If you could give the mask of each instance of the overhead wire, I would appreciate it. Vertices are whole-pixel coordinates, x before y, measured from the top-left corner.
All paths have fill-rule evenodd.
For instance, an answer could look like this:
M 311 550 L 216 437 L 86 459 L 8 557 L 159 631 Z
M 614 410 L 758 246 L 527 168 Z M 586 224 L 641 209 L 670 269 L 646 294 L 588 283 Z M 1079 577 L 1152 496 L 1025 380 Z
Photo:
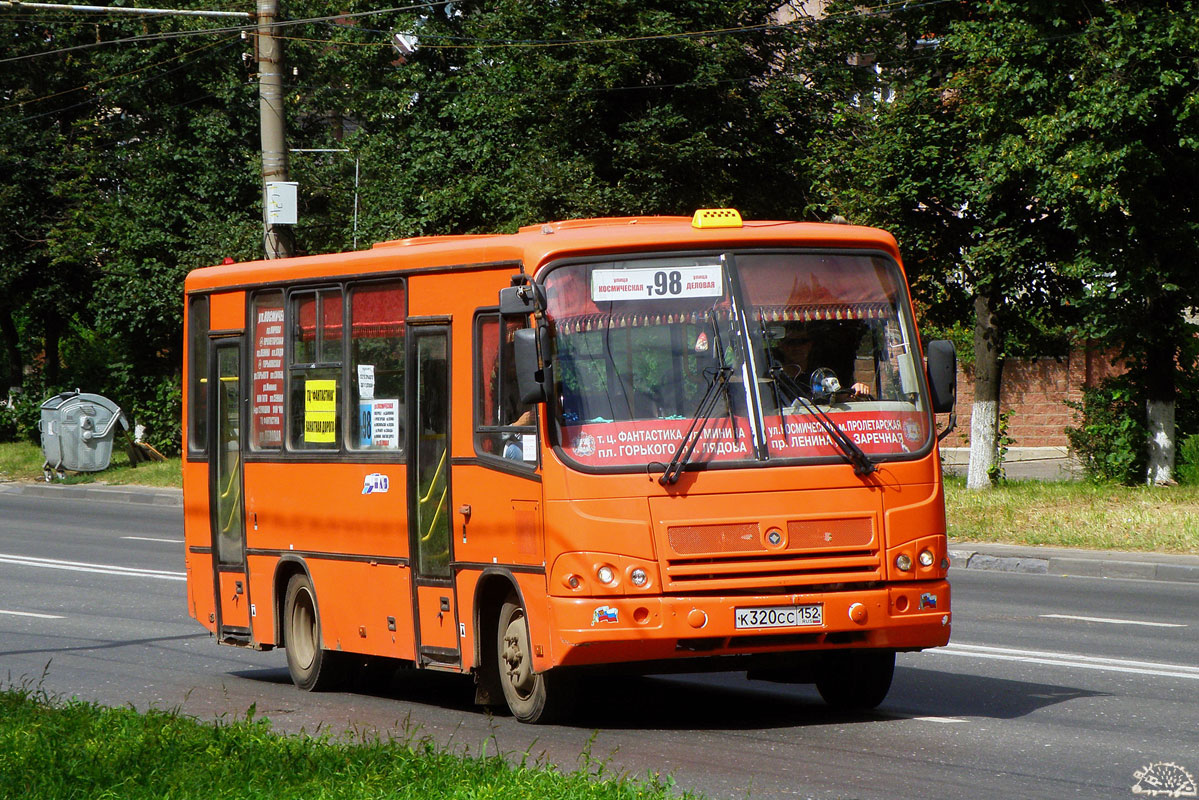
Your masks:
M 499 40 L 431 35 L 429 37 L 461 41 L 466 44 L 454 45 L 423 44 L 425 48 L 558 47 L 624 44 L 667 39 L 694 38 L 707 36 L 737 34 L 760 30 L 788 28 L 801 21 L 820 21 L 812 17 L 798 17 L 789 21 L 695 31 L 685 31 L 637 36 L 581 39 L 535 40 Z M 257 23 L 189 31 L 163 32 L 119 39 L 96 42 L 0 59 L 0 64 L 115 44 L 124 44 L 223 33 L 255 32 L 258 27 Z M 346 20 L 393 13 L 423 10 L 432 7 L 449 5 L 454 0 L 439 0 L 432 2 L 359 12 L 351 12 L 292 20 L 280 20 L 271 24 L 272 30 L 301 25 Z M 827 16 L 821 19 L 833 19 L 852 16 L 869 16 L 886 14 L 891 8 L 900 5 L 910 9 L 955 2 L 959 0 L 925 0 L 913 3 L 902 0 L 889 0 L 878 5 Z M 283 38 L 336 45 L 354 45 L 384 47 L 392 46 L 390 42 L 362 43 L 277 36 Z
M 166 77 L 190 66 L 198 60 L 204 52 L 216 48 L 228 48 L 233 46 L 240 40 L 236 37 L 231 37 L 221 42 L 215 42 L 163 61 L 104 79 L 94 83 L 66 90 L 42 97 L 13 102 L 0 108 L 0 111 L 90 89 L 97 84 L 110 82 L 122 78 L 143 73 L 150 69 L 179 61 L 190 56 L 197 56 L 173 67 L 124 85 L 113 87 L 113 91 L 119 91 L 141 86 Z M 81 101 L 5 122 L 10 125 L 20 124 L 97 104 L 109 98 L 105 92 L 100 92 L 93 96 Z
M 627 44 L 658 40 L 736 34 L 762 30 L 790 28 L 800 23 L 811 24 L 840 18 L 885 15 L 898 6 L 909 9 L 940 5 L 958 0 L 924 0 L 920 2 L 890 0 L 881 4 L 818 18 L 807 16 L 784 22 L 632 37 L 595 38 L 570 40 L 500 40 L 442 36 L 427 36 L 464 43 L 442 45 L 421 41 L 423 49 L 456 49 L 500 47 L 553 47 Z M 103 44 L 137 43 L 220 33 L 257 35 L 257 26 L 247 25 L 183 31 L 169 31 L 1 59 L 1 63 L 44 55 L 51 55 Z M 337 24 L 351 18 L 365 18 L 393 12 L 405 12 L 447 5 L 453 0 L 276 22 L 272 29 L 311 24 L 332 25 L 343 31 L 384 34 L 388 32 Z M 638 90 L 684 88 L 690 86 L 710 86 L 707 82 L 691 82 L 560 90 L 559 93 L 633 91 Z M 391 42 L 354 42 L 341 39 L 322 39 L 276 35 L 275 38 L 324 46 L 362 46 L 391 48 Z M 2 106 L 1 111 L 23 103 L 31 104 L 90 87 L 85 86 Z M 895 67 L 902 63 L 939 57 L 939 52 L 912 55 L 901 61 L 880 62 L 880 66 Z M 756 80 L 767 80 L 779 75 L 754 75 L 738 79 L 722 79 L 719 83 L 747 83 Z M 95 100 L 24 118 L 22 122 L 76 108 Z M 364 90 L 357 87 L 351 90 L 339 90 L 345 93 L 384 93 L 391 89 Z M 1054 40 L 1077 35 L 1072 33 L 1045 38 Z M 124 75 L 134 74 L 157 65 L 149 65 Z M 320 87 L 325 92 L 340 91 L 335 87 Z M 436 94 L 461 94 L 447 89 Z M 847 65 L 846 68 L 867 68 L 861 65 Z M 219 43 L 188 52 L 199 52 Z M 99 82 L 107 82 L 121 76 L 114 76 Z M 547 90 L 539 89 L 537 94 L 544 94 Z M 234 36 L 225 42 L 237 41 Z
M 221 41 L 213 42 L 157 62 L 133 69 L 126 72 L 112 75 L 92 81 L 86 84 L 39 97 L 14 101 L 0 107 L 0 111 L 19 106 L 28 105 L 45 101 L 77 92 L 87 90 L 161 66 L 184 59 L 196 53 L 202 52 L 218 46 L 236 41 L 237 37 Z M 32 119 L 37 117 L 28 117 Z
M 169 31 L 159 32 L 120 39 L 99 41 L 62 48 L 1 58 L 0 63 L 8 63 L 42 57 L 62 54 L 109 45 L 127 44 L 225 33 L 229 34 L 254 33 L 258 30 L 258 23 L 253 22 L 243 25 L 226 26 L 193 30 Z M 368 16 L 375 16 L 388 13 L 419 10 L 430 6 L 447 5 L 454 0 L 439 0 L 435 2 L 361 12 L 357 12 L 294 20 L 281 20 L 271 24 L 271 30 L 297 25 Z M 149 18 L 132 15 L 133 20 Z

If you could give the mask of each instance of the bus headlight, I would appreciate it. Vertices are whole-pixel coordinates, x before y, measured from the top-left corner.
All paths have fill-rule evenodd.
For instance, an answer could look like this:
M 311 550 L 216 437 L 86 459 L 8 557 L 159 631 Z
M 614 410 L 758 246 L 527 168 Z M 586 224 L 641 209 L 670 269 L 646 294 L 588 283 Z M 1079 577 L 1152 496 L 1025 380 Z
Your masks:
M 596 574 L 600 583 L 606 586 L 611 586 L 615 581 L 615 574 L 613 568 L 607 565 L 603 565 L 598 568 Z
M 643 568 L 637 567 L 630 572 L 630 581 L 634 587 L 644 587 L 648 582 L 648 575 Z
M 906 554 L 900 554 L 895 561 L 895 566 L 901 571 L 907 572 L 912 568 L 912 559 Z
M 925 567 L 931 567 L 934 562 L 934 555 L 931 550 L 926 549 L 921 551 L 918 557 L 918 560 L 921 565 Z

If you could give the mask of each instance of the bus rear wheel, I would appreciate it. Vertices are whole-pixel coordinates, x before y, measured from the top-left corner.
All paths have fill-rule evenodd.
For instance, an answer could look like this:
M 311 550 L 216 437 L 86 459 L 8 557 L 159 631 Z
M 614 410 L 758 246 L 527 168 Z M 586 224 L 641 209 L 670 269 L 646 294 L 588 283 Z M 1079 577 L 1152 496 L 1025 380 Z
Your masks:
M 321 628 L 314 590 L 310 579 L 304 573 L 291 576 L 287 586 L 284 604 L 284 641 L 289 672 L 295 686 L 306 691 L 319 691 L 333 687 L 342 677 L 340 654 L 323 648 L 321 644 Z
M 497 665 L 499 680 L 507 706 L 517 721 L 533 724 L 545 724 L 559 719 L 567 710 L 572 699 L 570 689 L 564 677 L 551 671 L 537 673 L 533 668 L 529 631 L 525 611 L 515 597 L 510 597 L 502 606 L 497 625 Z
M 892 683 L 895 661 L 895 651 L 850 650 L 829 653 L 821 666 L 816 682 L 816 686 L 821 696 L 830 707 L 840 710 L 853 711 L 866 711 L 876 708 L 885 699 Z

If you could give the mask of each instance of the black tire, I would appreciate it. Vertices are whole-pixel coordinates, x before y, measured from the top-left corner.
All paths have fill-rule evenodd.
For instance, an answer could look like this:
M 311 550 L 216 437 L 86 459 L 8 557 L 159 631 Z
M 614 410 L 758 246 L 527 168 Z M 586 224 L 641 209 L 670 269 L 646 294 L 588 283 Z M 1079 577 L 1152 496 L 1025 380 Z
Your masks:
M 829 654 L 822 665 L 815 685 L 828 706 L 838 710 L 865 711 L 873 709 L 882 703 L 890 689 L 893 677 L 895 661 L 895 651 L 867 651 L 843 651 Z
M 295 686 L 306 691 L 322 691 L 336 686 L 344 677 L 344 660 L 341 653 L 324 649 L 321 645 L 321 628 L 315 593 L 310 579 L 304 573 L 291 576 L 287 586 L 284 605 L 284 641 L 289 672 Z
M 562 718 L 572 704 L 573 693 L 564 676 L 553 671 L 538 673 L 533 671 L 532 652 L 525 611 L 515 597 L 509 597 L 501 608 L 497 626 L 497 655 L 496 664 L 500 683 L 507 706 L 517 720 L 531 724 L 546 724 Z

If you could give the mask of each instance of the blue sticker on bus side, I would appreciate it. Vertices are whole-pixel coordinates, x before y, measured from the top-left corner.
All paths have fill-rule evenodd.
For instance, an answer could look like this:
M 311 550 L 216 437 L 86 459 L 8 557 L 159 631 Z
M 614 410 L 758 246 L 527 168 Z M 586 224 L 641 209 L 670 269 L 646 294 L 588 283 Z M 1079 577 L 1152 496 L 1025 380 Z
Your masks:
M 362 494 L 383 493 L 387 493 L 389 489 L 389 480 L 387 475 L 380 473 L 372 473 L 365 476 Z

